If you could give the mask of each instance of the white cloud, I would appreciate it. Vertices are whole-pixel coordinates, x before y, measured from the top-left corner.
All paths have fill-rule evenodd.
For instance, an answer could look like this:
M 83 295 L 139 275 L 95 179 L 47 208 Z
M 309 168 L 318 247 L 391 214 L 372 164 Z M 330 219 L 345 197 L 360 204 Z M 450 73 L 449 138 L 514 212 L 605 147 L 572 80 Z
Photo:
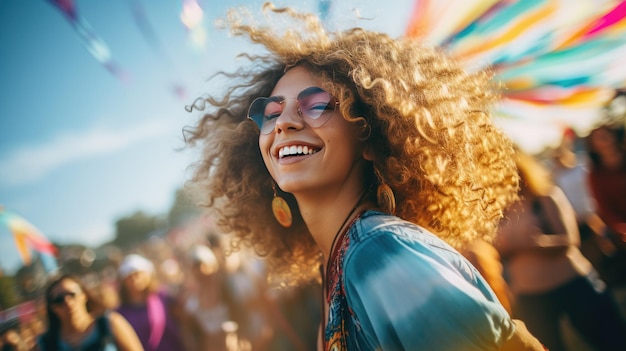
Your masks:
M 70 163 L 84 159 L 120 151 L 140 141 L 162 135 L 172 130 L 163 120 L 153 120 L 148 123 L 132 127 L 115 130 L 104 128 L 94 128 L 88 131 L 72 134 L 64 134 L 52 139 L 49 143 L 36 145 L 28 145 L 17 149 L 0 162 L 0 186 L 17 186 L 37 181 L 52 171 Z

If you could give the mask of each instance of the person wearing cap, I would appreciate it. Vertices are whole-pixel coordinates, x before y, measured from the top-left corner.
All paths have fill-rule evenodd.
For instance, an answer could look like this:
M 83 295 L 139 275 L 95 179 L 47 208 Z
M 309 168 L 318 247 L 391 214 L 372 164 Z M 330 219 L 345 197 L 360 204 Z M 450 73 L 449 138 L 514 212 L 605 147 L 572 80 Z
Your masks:
M 181 333 L 181 325 L 184 319 L 176 300 L 162 291 L 156 278 L 154 264 L 143 256 L 136 254 L 130 254 L 124 258 L 118 269 L 120 284 L 120 304 L 117 311 L 126 318 L 135 330 L 145 350 L 150 351 L 188 350 L 183 340 Z
M 185 299 L 185 309 L 190 317 L 196 350 L 226 350 L 226 333 L 223 326 L 232 319 L 231 309 L 228 299 L 230 295 L 225 279 L 224 272 L 216 255 L 211 248 L 203 244 L 197 244 L 192 247 L 189 253 L 190 276 L 188 294 Z

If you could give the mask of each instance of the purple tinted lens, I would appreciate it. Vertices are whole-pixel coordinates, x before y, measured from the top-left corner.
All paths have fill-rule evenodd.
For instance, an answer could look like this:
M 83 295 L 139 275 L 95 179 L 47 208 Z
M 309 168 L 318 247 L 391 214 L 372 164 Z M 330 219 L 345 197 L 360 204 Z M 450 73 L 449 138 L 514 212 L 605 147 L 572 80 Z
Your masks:
M 318 87 L 310 87 L 300 92 L 296 98 L 299 111 L 307 124 L 312 127 L 318 127 L 324 124 L 333 114 L 328 112 L 333 112 L 337 103 L 334 99 L 331 94 Z M 282 113 L 287 99 L 281 96 L 275 96 L 267 98 L 258 98 L 254 100 L 249 109 L 248 113 L 248 117 L 256 123 L 262 134 L 268 134 L 274 129 L 277 119 Z

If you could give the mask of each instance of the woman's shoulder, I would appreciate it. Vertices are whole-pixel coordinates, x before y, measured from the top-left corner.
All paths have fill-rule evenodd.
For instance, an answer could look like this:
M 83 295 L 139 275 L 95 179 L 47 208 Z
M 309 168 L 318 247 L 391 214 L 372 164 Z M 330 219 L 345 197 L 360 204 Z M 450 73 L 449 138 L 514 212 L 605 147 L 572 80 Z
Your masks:
M 362 217 L 360 225 L 372 232 L 358 236 L 359 242 L 349 242 L 342 268 L 342 278 L 348 303 L 357 316 L 373 321 L 391 321 L 397 325 L 410 323 L 441 327 L 438 335 L 445 334 L 442 330 L 451 331 L 464 329 L 484 335 L 493 335 L 493 328 L 510 331 L 508 314 L 486 282 L 464 256 L 427 230 L 418 226 L 389 215 L 369 213 Z M 431 320 L 422 317 L 441 314 L 447 317 Z M 433 340 L 428 334 L 420 334 L 419 338 Z M 496 318 L 499 322 L 497 326 L 492 325 Z M 468 319 L 476 322 L 468 323 Z
M 122 318 L 118 313 L 111 311 L 106 311 L 94 318 L 94 323 L 93 327 L 89 333 L 81 342 L 80 348 L 86 350 L 99 349 L 100 346 L 112 341 L 111 323 L 111 317 L 113 314 L 113 321 L 116 318 Z M 58 338 L 54 338 L 48 333 L 44 333 L 38 338 L 37 342 L 38 350 L 44 351 L 49 350 L 70 350 L 75 349 L 75 347 Z
M 350 241 L 352 247 L 357 247 L 371 241 L 376 242 L 376 241 L 392 239 L 403 244 L 408 242 L 426 246 L 433 250 L 439 251 L 440 250 L 456 253 L 458 252 L 443 240 L 425 228 L 396 216 L 376 211 L 365 211 L 355 223 L 350 232 Z
M 411 262 L 417 266 L 423 265 L 430 267 L 436 261 L 438 266 L 456 271 L 473 280 L 476 275 L 460 252 L 452 247 L 443 240 L 423 227 L 394 216 L 374 211 L 366 211 L 350 230 L 349 242 L 347 244 L 343 264 L 345 268 L 353 264 L 361 265 L 365 262 L 370 262 L 372 255 L 385 256 L 386 261 Z
M 116 323 L 119 319 L 124 319 L 123 315 L 117 311 L 113 310 L 107 310 L 97 319 L 105 321 L 110 324 L 112 323 Z
M 100 315 L 96 316 L 94 321 L 95 325 L 92 333 L 95 338 L 99 339 L 111 337 L 112 333 L 112 324 L 117 323 L 119 318 L 123 318 L 119 313 L 112 310 L 104 310 Z

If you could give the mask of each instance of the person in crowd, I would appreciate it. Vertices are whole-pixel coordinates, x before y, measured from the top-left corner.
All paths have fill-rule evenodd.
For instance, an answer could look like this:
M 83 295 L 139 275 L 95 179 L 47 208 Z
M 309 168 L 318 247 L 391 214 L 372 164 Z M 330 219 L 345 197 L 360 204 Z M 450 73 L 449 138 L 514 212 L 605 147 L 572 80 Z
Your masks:
M 136 332 L 144 349 L 148 351 L 184 350 L 191 349 L 190 340 L 180 331 L 185 331 L 186 320 L 183 308 L 176 298 L 168 295 L 160 290 L 158 282 L 155 277 L 155 268 L 153 263 L 143 256 L 136 254 L 130 254 L 123 259 L 118 270 L 120 281 L 120 304 L 117 310 L 121 315 L 125 317 Z
M 190 251 L 190 267 L 191 271 L 190 280 L 195 287 L 186 295 L 185 308 L 194 323 L 194 345 L 197 350 L 211 350 L 222 351 L 226 350 L 226 333 L 223 328 L 225 322 L 231 321 L 230 305 L 228 301 L 230 295 L 227 287 L 225 274 L 216 256 L 211 248 L 203 244 L 197 244 Z
M 47 330 L 38 338 L 36 349 L 43 351 L 79 350 L 84 351 L 114 349 L 132 351 L 143 350 L 136 333 L 126 319 L 115 311 L 103 311 L 99 302 L 94 299 L 78 278 L 68 275 L 61 275 L 50 282 L 45 291 L 45 302 L 47 318 Z
M 37 313 L 25 319 L 20 321 L 19 330 L 21 339 L 25 344 L 28 350 L 33 350 L 37 343 L 38 337 L 45 332 L 46 327 L 45 322 L 45 312 L 43 308 L 38 308 L 39 313 Z
M 20 330 L 19 323 L 8 325 L 0 325 L 0 351 L 27 351 L 31 350 L 26 346 L 28 345 L 21 335 Z
M 225 75 L 235 82 L 222 97 L 199 98 L 191 107 L 205 111 L 196 125 L 185 129 L 185 136 L 190 145 L 201 144 L 205 147 L 192 180 L 207 193 L 203 203 L 215 210 L 217 224 L 223 233 L 232 233 L 234 245 L 250 244 L 265 257 L 271 277 L 285 277 L 284 284 L 319 278 L 323 279 L 323 308 L 319 347 L 324 350 L 476 350 L 543 349 L 520 321 L 514 322 L 480 274 L 457 250 L 477 238 L 492 239 L 504 209 L 516 198 L 517 179 L 511 142 L 492 122 L 489 108 L 496 97 L 488 72 L 469 72 L 443 53 L 412 38 L 394 39 L 385 34 L 357 28 L 339 32 L 327 33 L 318 17 L 267 4 L 263 7 L 271 25 L 256 24 L 245 10 L 232 12 L 227 22 L 233 34 L 246 36 L 269 51 L 249 57 L 253 65 Z
M 506 263 L 506 274 L 515 297 L 514 316 L 524 321 L 531 332 L 551 351 L 565 351 L 560 324 L 561 317 L 567 316 L 571 324 L 584 339 L 599 350 L 626 350 L 626 328 L 613 298 L 588 259 L 584 257 L 579 249 L 580 239 L 574 210 L 561 189 L 553 184 L 550 173 L 534 156 L 519 151 L 517 155 L 517 165 L 520 176 L 520 199 L 507 210 L 506 218 L 502 221 L 495 243 Z
M 626 284 L 626 148 L 623 127 L 612 127 L 608 125 L 602 125 L 592 131 L 587 138 L 587 150 L 591 163 L 591 167 L 588 179 L 588 183 L 597 206 L 597 211 L 599 215 L 606 224 L 607 228 L 604 234 L 615 246 L 615 250 L 610 256 L 607 269 L 610 276 L 610 282 L 620 286 Z
M 576 143 L 578 139 L 576 132 L 569 128 L 564 131 L 560 146 L 553 151 L 550 170 L 555 184 L 561 189 L 574 210 L 581 240 L 580 248 L 582 252 L 599 272 L 602 278 L 606 278 L 604 267 L 607 255 L 613 254 L 614 249 L 613 244 L 603 236 L 606 226 L 596 211 L 593 197 L 589 188 L 588 180 L 589 174 L 589 161 L 586 157 L 578 155 L 576 151 Z
M 554 152 L 551 171 L 555 185 L 562 189 L 575 212 L 577 222 L 581 237 L 583 239 L 594 236 L 603 231 L 605 226 L 602 220 L 598 215 L 595 208 L 594 199 L 590 191 L 588 182 L 589 172 L 589 163 L 587 159 L 580 160 L 575 148 L 577 137 L 575 133 L 572 129 L 565 129 L 561 143 Z
M 624 142 L 624 128 L 604 125 L 593 130 L 587 138 L 588 155 L 591 161 L 591 171 L 589 177 L 590 186 L 598 207 L 599 214 L 606 223 L 621 248 L 625 246 L 626 240 L 626 148 Z
M 315 282 L 268 290 L 263 301 L 268 311 L 269 319 L 273 325 L 273 336 L 265 350 L 279 350 L 310 351 L 317 350 L 316 343 L 318 335 L 317 327 L 320 322 L 321 302 L 319 296 L 320 285 Z

